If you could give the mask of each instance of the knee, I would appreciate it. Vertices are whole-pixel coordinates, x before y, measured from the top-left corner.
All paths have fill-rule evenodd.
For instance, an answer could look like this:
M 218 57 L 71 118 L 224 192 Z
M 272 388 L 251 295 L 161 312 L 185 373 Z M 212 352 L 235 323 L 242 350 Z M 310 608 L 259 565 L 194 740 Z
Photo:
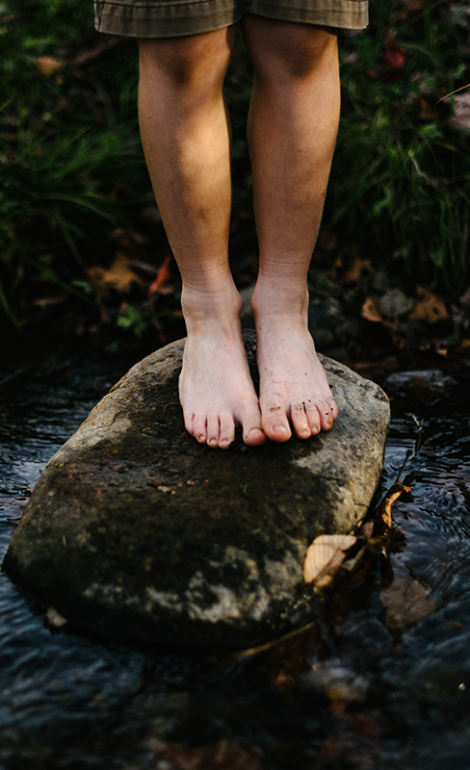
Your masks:
M 323 62 L 330 62 L 337 57 L 337 36 L 321 28 L 302 29 L 302 34 L 298 36 L 294 34 L 281 45 L 277 52 L 279 63 L 291 77 L 302 78 L 316 71 Z
M 154 39 L 139 39 L 139 59 L 141 75 L 148 74 L 164 78 L 174 87 L 178 89 L 190 89 L 202 85 L 209 86 L 215 83 L 222 84 L 228 65 L 234 41 L 234 35 L 230 27 L 216 32 L 180 38 Z
M 337 36 L 326 29 L 309 25 L 263 19 L 260 25 L 258 19 L 246 37 L 248 49 L 252 58 L 256 74 L 269 76 L 277 78 L 282 77 L 298 79 L 306 78 L 317 71 L 322 65 L 331 66 L 337 59 Z

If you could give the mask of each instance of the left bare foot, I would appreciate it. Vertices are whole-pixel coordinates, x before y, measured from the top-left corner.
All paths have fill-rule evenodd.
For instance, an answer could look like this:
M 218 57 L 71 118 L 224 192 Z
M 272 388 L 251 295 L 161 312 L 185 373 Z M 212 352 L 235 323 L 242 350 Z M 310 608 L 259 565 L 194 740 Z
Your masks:
M 285 312 L 277 308 L 274 302 L 267 311 L 254 302 L 257 336 L 257 353 L 260 387 L 261 426 L 267 437 L 276 442 L 286 442 L 292 435 L 291 424 L 298 438 L 306 438 L 332 428 L 338 414 L 338 408 L 331 392 L 325 372 L 317 356 L 312 338 L 308 330 L 305 303 L 300 312 L 293 312 L 292 308 Z

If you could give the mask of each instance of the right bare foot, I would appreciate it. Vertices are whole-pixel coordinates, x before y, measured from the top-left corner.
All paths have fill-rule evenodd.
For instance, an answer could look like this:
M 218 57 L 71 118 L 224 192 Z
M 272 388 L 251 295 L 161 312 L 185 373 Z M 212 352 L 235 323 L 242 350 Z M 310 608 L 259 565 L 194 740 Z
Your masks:
M 266 437 L 261 427 L 261 416 L 257 397 L 250 374 L 242 337 L 239 317 L 241 304 L 240 296 L 233 285 L 216 296 L 206 293 L 202 297 L 183 289 L 182 306 L 187 328 L 187 334 L 179 383 L 179 393 L 187 431 L 201 443 L 206 443 L 211 447 L 228 448 L 235 436 L 235 424 L 243 427 L 243 439 L 246 444 L 256 446 L 265 442 Z

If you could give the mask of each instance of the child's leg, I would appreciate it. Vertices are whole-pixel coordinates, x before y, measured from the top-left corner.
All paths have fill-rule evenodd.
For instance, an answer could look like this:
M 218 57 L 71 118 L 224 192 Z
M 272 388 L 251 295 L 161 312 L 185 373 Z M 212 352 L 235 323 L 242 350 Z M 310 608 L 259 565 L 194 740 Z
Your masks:
M 310 260 L 318 232 L 338 125 L 340 97 L 336 36 L 321 29 L 306 25 L 272 20 L 258 16 L 246 16 L 241 29 L 256 71 L 249 121 L 249 140 L 254 182 L 255 209 L 260 249 L 260 269 L 252 304 L 256 320 L 258 362 L 261 383 L 260 398 L 263 430 L 271 440 L 285 441 L 291 436 L 290 419 L 297 435 L 302 438 L 331 428 L 337 415 L 337 407 L 329 388 L 325 373 L 317 357 L 307 326 L 308 295 L 306 281 Z
M 200 442 L 225 448 L 233 441 L 235 423 L 242 424 L 245 443 L 254 445 L 264 443 L 265 437 L 261 429 L 259 405 L 250 375 L 241 337 L 240 316 L 241 300 L 233 282 L 228 263 L 228 240 L 231 197 L 230 166 L 230 138 L 222 87 L 236 33 L 235 27 L 190 37 L 140 40 L 139 116 L 143 145 L 153 186 L 167 234 L 182 276 L 182 305 L 188 333 L 180 382 L 180 396 L 187 430 Z

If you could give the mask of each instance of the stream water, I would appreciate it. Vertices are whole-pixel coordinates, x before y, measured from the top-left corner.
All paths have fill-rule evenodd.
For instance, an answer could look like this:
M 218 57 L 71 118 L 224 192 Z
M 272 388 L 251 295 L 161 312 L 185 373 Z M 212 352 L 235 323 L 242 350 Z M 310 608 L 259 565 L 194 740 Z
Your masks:
M 384 385 L 392 397 L 393 418 L 387 445 L 382 490 L 389 488 L 408 455 L 403 474 L 412 491 L 394 504 L 395 538 L 390 562 L 394 580 L 384 580 L 381 565 L 309 628 L 261 653 L 247 657 L 187 656 L 128 648 L 49 628 L 44 610 L 0 573 L 0 770 L 95 770 L 273 770 L 394 769 L 469 770 L 470 762 L 470 424 L 469 390 L 470 372 L 447 377 L 439 371 L 392 374 Z M 17 520 L 45 464 L 131 362 L 103 360 L 96 355 L 59 351 L 51 355 L 37 350 L 10 358 L 0 374 L 0 559 L 4 555 Z

